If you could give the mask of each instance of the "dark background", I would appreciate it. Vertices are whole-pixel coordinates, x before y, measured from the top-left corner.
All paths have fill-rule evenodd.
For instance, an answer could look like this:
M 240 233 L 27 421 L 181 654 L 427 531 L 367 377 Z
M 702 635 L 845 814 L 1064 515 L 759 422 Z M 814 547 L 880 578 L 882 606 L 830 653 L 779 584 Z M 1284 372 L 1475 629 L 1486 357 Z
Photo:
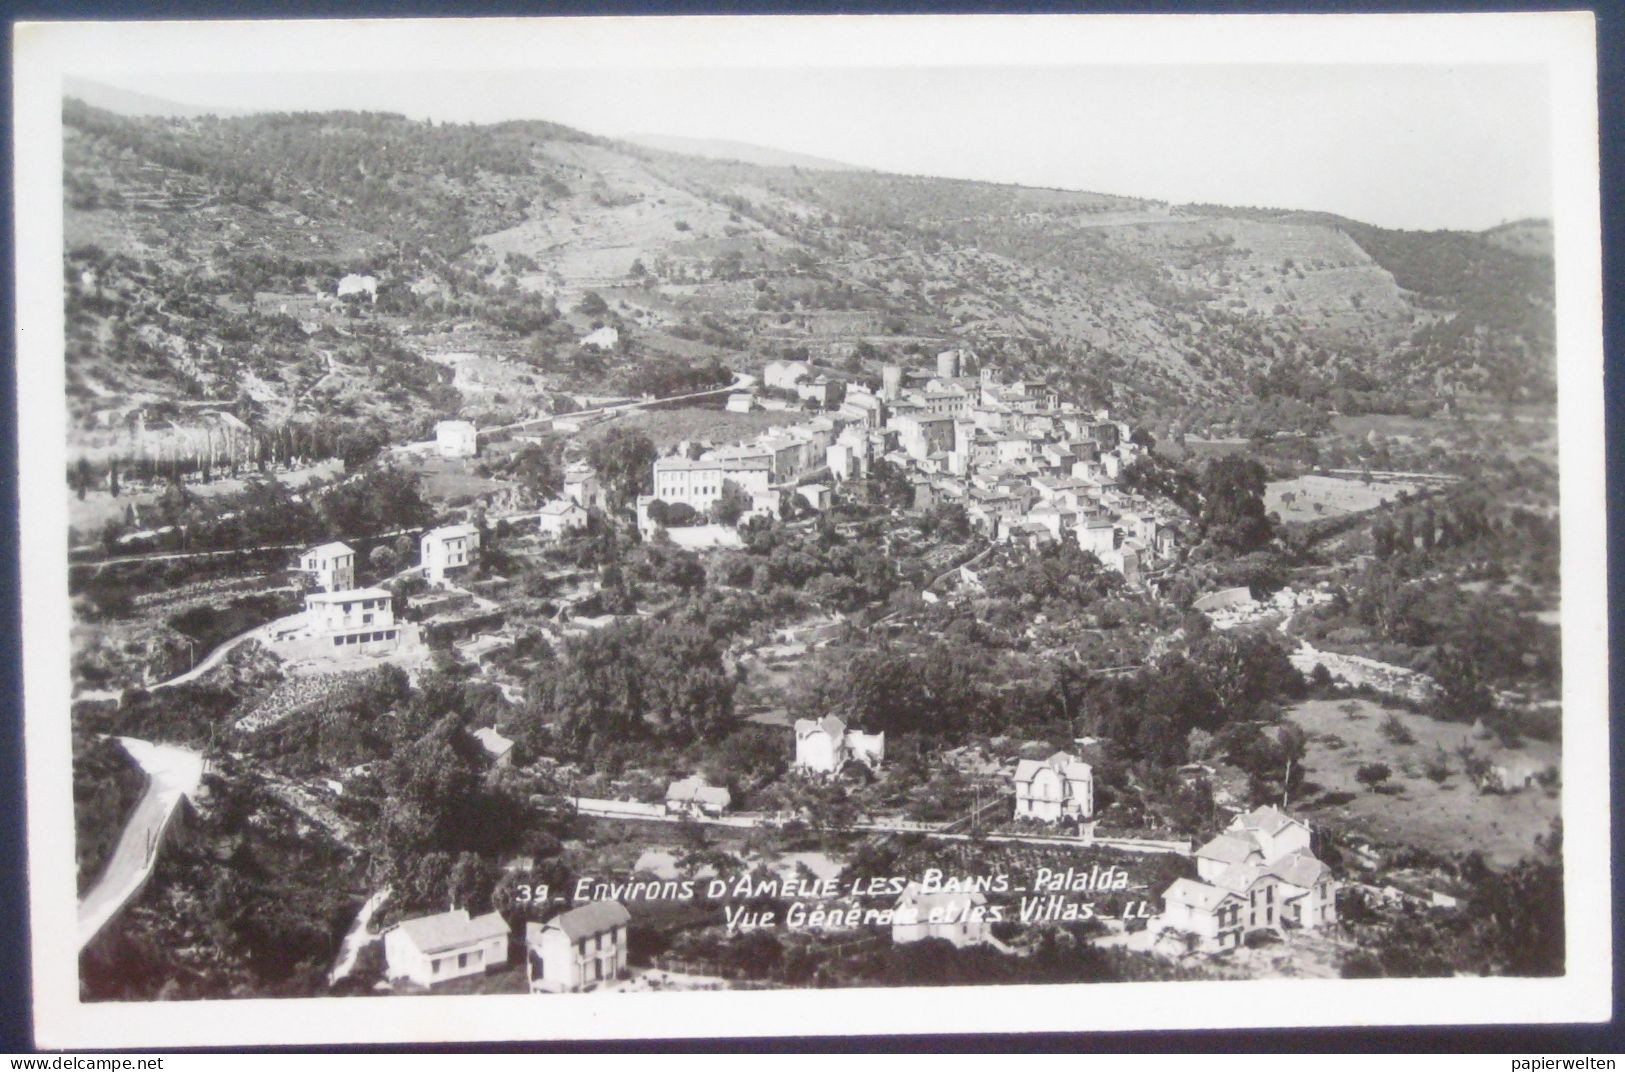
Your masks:
M 0 87 L 0 119 L 8 129 L 0 168 L 8 208 L 0 218 L 0 305 L 5 314 L 0 373 L 0 600 L 0 1052 L 33 1053 L 22 745 L 22 650 L 17 557 L 17 463 L 11 189 L 11 40 L 14 21 L 39 20 L 509 16 L 525 15 L 798 14 L 1002 14 L 1368 13 L 1560 10 L 1591 10 L 1597 15 L 1604 280 L 1621 277 L 1625 227 L 1617 203 L 1625 170 L 1625 0 L 1586 3 L 1482 2 L 1463 5 L 1405 2 L 1194 2 L 1014 3 L 989 0 L 936 3 L 901 0 L 733 0 L 571 0 L 552 4 L 418 0 L 281 0 L 100 0 L 96 1 L 0 0 L 5 19 L 6 71 Z M 1223 1031 L 1077 1034 L 733 1039 L 560 1046 L 522 1044 L 525 1049 L 585 1051 L 790 1051 L 1047 1050 L 1169 1053 L 1214 1051 L 1495 1052 L 1528 1054 L 1625 1051 L 1617 960 L 1613 1022 L 1600 1025 Z M 1625 297 L 1605 284 L 1606 412 L 1609 552 L 1610 654 L 1618 650 L 1618 607 L 1625 605 L 1625 571 L 1618 552 L 1618 535 L 1625 516 L 1625 460 L 1619 452 L 1625 405 L 1615 394 L 1622 374 L 1619 348 Z M 1615 798 L 1612 856 L 1615 904 L 1622 904 L 1621 808 Z M 416 1052 L 513 1050 L 519 1046 L 411 1047 Z M 1625 753 L 1617 732 L 1611 735 L 1612 771 L 1625 771 Z M 1625 695 L 1624 663 L 1609 669 L 1611 695 Z M 1571 956 L 1585 956 L 1587 935 L 1569 935 Z M 1625 952 L 1625 937 L 1616 911 L 1613 945 Z

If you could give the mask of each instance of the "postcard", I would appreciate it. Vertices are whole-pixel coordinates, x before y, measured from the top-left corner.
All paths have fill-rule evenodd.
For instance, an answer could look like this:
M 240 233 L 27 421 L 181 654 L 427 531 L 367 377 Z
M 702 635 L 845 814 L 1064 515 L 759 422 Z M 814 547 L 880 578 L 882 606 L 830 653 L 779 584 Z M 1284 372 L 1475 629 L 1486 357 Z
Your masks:
M 1609 1016 L 1612 978 L 1597 89 L 1593 17 L 1587 13 L 1345 16 L 862 16 L 26 23 L 15 34 L 18 336 L 28 851 L 36 1032 L 42 1047 L 176 1047 L 1598 1021 Z

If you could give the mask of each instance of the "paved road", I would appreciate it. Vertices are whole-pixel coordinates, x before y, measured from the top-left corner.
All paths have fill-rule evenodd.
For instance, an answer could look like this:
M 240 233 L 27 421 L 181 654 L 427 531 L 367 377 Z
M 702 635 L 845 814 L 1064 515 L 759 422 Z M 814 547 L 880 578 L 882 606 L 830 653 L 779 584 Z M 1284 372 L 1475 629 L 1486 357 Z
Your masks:
M 78 903 L 78 945 L 82 950 L 144 885 L 150 877 L 165 830 L 182 797 L 195 793 L 204 771 L 204 762 L 200 753 L 173 745 L 155 744 L 132 738 L 118 738 L 119 742 L 144 771 L 148 780 L 147 789 L 128 820 L 113 854 L 96 885 Z
M 856 822 L 849 829 L 858 833 L 917 834 L 931 839 L 964 841 L 973 840 L 1082 848 L 1096 845 L 1130 851 L 1190 856 L 1190 844 L 1147 839 L 1100 837 L 1089 839 L 1072 836 L 1009 833 L 997 834 L 974 834 L 948 832 L 939 825 L 900 820 L 881 822 Z M 686 820 L 682 817 L 665 813 L 662 806 L 589 798 L 575 798 L 577 813 L 585 816 L 676 824 Z M 743 813 L 729 816 L 692 817 L 687 820 L 705 825 L 739 828 L 779 825 L 778 816 Z

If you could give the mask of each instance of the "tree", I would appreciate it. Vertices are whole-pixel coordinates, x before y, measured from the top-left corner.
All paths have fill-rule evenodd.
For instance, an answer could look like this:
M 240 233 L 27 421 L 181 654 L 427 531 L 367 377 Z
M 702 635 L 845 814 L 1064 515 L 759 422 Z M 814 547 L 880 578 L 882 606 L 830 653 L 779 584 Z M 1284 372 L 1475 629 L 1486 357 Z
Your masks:
M 1361 765 L 1356 771 L 1356 779 L 1370 791 L 1374 791 L 1391 777 L 1392 770 L 1385 764 L 1379 762 Z
M 386 576 L 396 572 L 399 566 L 399 557 L 389 545 L 381 544 L 372 549 L 369 555 L 369 563 L 375 573 L 381 576 Z
M 1203 534 L 1218 543 L 1240 553 L 1255 551 L 1271 539 L 1273 532 L 1263 502 L 1266 473 L 1258 462 L 1235 453 L 1210 460 L 1199 483 L 1203 501 L 1199 520 Z
M 638 494 L 648 493 L 652 484 L 652 466 L 658 454 L 651 440 L 642 432 L 617 426 L 590 445 L 587 460 L 603 482 L 611 504 L 617 509 L 625 509 Z
M 712 507 L 712 518 L 718 523 L 730 526 L 736 525 L 740 519 L 751 507 L 751 498 L 736 482 L 724 479 L 720 498 Z

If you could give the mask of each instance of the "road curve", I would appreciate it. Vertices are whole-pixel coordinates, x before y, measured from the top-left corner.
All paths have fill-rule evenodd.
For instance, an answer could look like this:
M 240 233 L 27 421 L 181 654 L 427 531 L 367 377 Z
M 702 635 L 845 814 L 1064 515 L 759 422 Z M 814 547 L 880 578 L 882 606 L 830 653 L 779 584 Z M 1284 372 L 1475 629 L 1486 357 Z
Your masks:
M 201 754 L 175 745 L 155 744 L 133 738 L 116 738 L 132 758 L 141 766 L 147 777 L 146 790 L 125 825 L 115 849 L 96 885 L 80 900 L 78 908 L 78 946 L 81 950 L 107 925 L 150 878 L 165 831 L 182 798 L 195 793 L 205 770 Z

